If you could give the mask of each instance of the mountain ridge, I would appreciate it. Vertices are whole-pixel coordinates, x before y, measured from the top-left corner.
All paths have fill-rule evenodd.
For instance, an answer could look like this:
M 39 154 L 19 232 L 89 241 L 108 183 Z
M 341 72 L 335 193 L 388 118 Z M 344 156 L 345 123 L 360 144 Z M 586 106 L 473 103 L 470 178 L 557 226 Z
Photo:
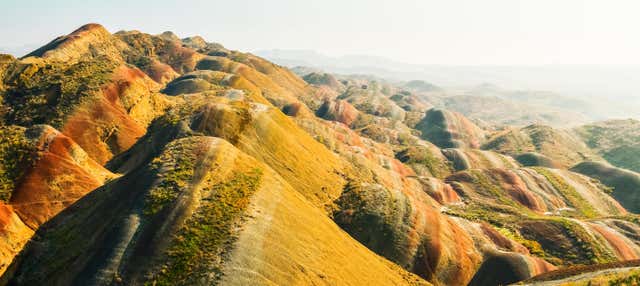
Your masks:
M 0 168 L 5 199 L 2 205 L 0 251 L 6 270 L 0 279 L 0 285 L 105 285 L 128 284 L 186 285 L 215 284 L 227 285 L 312 284 L 353 285 L 493 285 L 514 283 L 563 267 L 638 259 L 640 255 L 640 227 L 631 201 L 610 188 L 614 182 L 574 173 L 570 167 L 599 156 L 583 135 L 542 125 L 503 129 L 433 105 L 423 92 L 442 92 L 436 87 L 421 83 L 418 90 L 368 77 L 321 74 L 302 76 L 252 54 L 233 51 L 198 37 L 181 38 L 169 31 L 156 36 L 136 31 L 112 33 L 94 23 L 52 41 L 24 58 L 3 57 L 0 63 L 2 131 L 12 140 L 0 140 L 0 155 L 14 160 Z M 30 200 L 43 200 L 51 206 L 26 207 Z

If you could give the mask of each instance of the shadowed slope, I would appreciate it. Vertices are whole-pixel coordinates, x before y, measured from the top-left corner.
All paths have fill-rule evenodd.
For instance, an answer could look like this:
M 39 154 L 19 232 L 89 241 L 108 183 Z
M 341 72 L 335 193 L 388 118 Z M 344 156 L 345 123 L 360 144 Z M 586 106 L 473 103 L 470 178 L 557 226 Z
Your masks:
M 277 109 L 267 105 L 211 95 L 194 95 L 189 100 L 189 104 L 182 105 L 162 117 L 150 127 L 149 133 L 138 142 L 133 148 L 109 164 L 122 173 L 136 168 L 135 162 L 144 162 L 155 156 L 154 151 L 161 150 L 163 145 L 180 135 L 194 132 L 224 138 L 248 154 L 265 163 L 275 170 L 310 201 L 319 205 L 327 204 L 341 193 L 344 180 L 340 175 L 344 166 L 342 161 L 303 131 L 289 118 Z
M 385 285 L 424 283 L 371 253 L 342 232 L 268 167 L 254 160 L 223 140 L 209 137 L 191 137 L 172 142 L 152 163 L 108 184 L 87 196 L 40 229 L 37 238 L 12 266 L 12 276 L 4 275 L 13 283 L 29 285 L 46 281 L 51 285 L 80 285 L 122 283 L 133 285 L 152 283 L 179 285 L 208 284 L 221 282 L 232 285 L 269 285 L 274 281 L 287 281 L 292 284 L 338 281 L 347 285 L 355 285 L 361 281 Z M 99 244 L 101 250 L 90 255 L 82 255 Z M 271 247 L 265 245 L 271 241 L 279 243 Z M 283 250 L 277 245 L 288 245 Z
M 517 285 L 537 285 L 541 286 L 562 285 L 566 286 L 589 285 L 636 285 L 640 280 L 640 260 L 630 260 L 630 261 L 584 266 L 571 267 L 550 272 L 536 276 L 520 283 Z
M 110 34 L 101 26 L 92 23 L 68 35 L 58 39 L 27 57 L 8 66 L 3 81 L 3 105 L 7 106 L 8 111 L 3 118 L 6 124 L 15 124 L 25 126 L 36 124 L 48 124 L 62 131 L 85 149 L 93 159 L 102 164 L 114 155 L 127 149 L 143 134 L 147 124 L 170 104 L 169 100 L 158 93 L 159 86 L 142 72 L 127 65 L 121 55 L 129 51 L 126 44 Z
M 482 147 L 483 149 L 492 150 L 508 155 L 515 156 L 529 152 L 536 152 L 549 158 L 561 166 L 566 168 L 586 160 L 597 160 L 600 158 L 592 152 L 584 143 L 570 132 L 542 125 L 531 125 L 521 128 L 511 128 L 495 133 Z
M 540 259 L 532 259 L 528 260 L 522 254 L 511 253 L 493 252 L 487 257 L 478 271 L 468 285 L 471 286 L 498 285 L 504 285 L 526 279 L 539 273 L 543 273 L 553 269 L 550 265 Z
M 515 159 L 521 164 L 526 167 L 531 167 L 535 166 L 551 168 L 558 168 L 562 166 L 551 159 L 541 154 L 534 152 L 526 152 L 528 153 L 523 153 L 516 156 Z
M 616 166 L 637 172 L 640 172 L 640 121 L 632 119 L 626 120 L 611 120 L 585 125 L 574 129 L 587 145 L 595 150 L 600 155 L 610 163 Z
M 482 130 L 459 113 L 437 109 L 429 109 L 422 120 L 416 125 L 416 129 L 420 130 L 423 138 L 442 148 L 461 148 L 463 147 L 478 148 L 483 141 L 485 136 Z
M 593 162 L 583 162 L 571 168 L 571 170 L 591 177 L 601 181 L 604 184 L 612 188 L 613 188 L 612 195 L 617 200 L 628 210 L 635 213 L 640 212 L 640 174 L 619 168 L 613 167 L 603 163 Z
M 115 176 L 91 159 L 86 152 L 68 137 L 49 126 L 43 125 L 37 125 L 27 129 L 8 127 L 3 127 L 2 137 L 1 141 L 7 140 L 14 145 L 0 151 L 4 159 L 0 165 L 4 175 L 11 174 L 12 185 L 3 185 L 2 221 L 0 229 L 0 272 L 4 272 L 5 268 L 30 237 L 34 229 L 95 188 L 101 185 L 107 180 Z M 7 130 L 14 130 L 10 135 Z M 7 147 L 3 142 L 2 147 Z
M 564 170 L 539 167 L 522 168 L 509 157 L 476 148 L 485 142 L 485 131 L 456 112 L 432 109 L 426 94 L 416 95 L 386 81 L 363 76 L 309 76 L 307 80 L 325 85 L 308 84 L 290 71 L 251 54 L 232 51 L 198 37 L 182 39 L 169 31 L 156 36 L 134 31 L 110 35 L 99 26 L 89 25 L 51 44 L 23 60 L 0 56 L 0 91 L 6 123 L 29 125 L 50 123 L 64 132 L 48 132 L 38 145 L 44 155 L 27 174 L 28 182 L 10 198 L 26 204 L 0 208 L 0 234 L 10 238 L 0 242 L 0 254 L 10 257 L 22 246 L 32 230 L 92 188 L 99 188 L 46 223 L 3 279 L 18 284 L 209 285 L 217 283 L 235 285 L 311 284 L 350 285 L 400 285 L 425 282 L 410 272 L 438 285 L 504 283 L 526 278 L 562 266 L 640 258 L 640 227 L 635 216 L 626 212 L 598 181 Z M 539 125 L 497 132 L 489 147 L 513 156 L 536 150 L 544 155 L 524 157 L 533 165 L 562 166 L 590 157 L 570 134 Z M 110 169 L 125 174 L 101 187 L 108 172 L 99 165 L 107 162 Z M 0 174 L 3 185 L 24 174 Z M 39 207 L 25 207 L 30 199 Z M 67 63 L 54 59 L 69 56 Z

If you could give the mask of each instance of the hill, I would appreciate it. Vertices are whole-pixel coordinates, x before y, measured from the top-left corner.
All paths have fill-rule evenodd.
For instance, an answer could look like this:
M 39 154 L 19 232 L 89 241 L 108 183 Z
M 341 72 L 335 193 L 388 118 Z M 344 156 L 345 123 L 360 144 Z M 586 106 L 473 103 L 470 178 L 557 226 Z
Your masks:
M 605 159 L 612 164 L 619 167 L 631 170 L 636 172 L 640 172 L 640 159 L 638 156 L 640 148 L 640 121 L 629 119 L 627 120 L 615 120 L 599 122 L 582 126 L 576 128 L 576 133 L 584 140 L 587 145 L 595 150 Z
M 492 150 L 509 155 L 516 156 L 532 152 L 538 153 L 554 161 L 564 167 L 569 167 L 586 160 L 601 160 L 597 154 L 585 145 L 580 138 L 573 134 L 572 132 L 543 125 L 529 125 L 529 126 L 518 128 L 512 127 L 494 132 L 482 147 L 484 149 Z
M 398 83 L 370 76 L 329 74 L 321 71 L 306 71 L 301 77 L 286 68 L 249 53 L 234 51 L 196 36 L 182 38 L 171 32 L 153 35 L 137 31 L 122 31 L 112 34 L 98 24 L 88 24 L 20 58 L 0 56 L 1 119 L 0 124 L 0 233 L 1 285 L 363 285 L 504 285 L 568 267 L 618 262 L 640 258 L 640 228 L 630 192 L 618 185 L 612 194 L 606 168 L 594 168 L 595 174 L 573 165 L 599 156 L 573 132 L 540 125 L 500 128 L 447 109 L 438 108 L 423 95 L 440 91 L 426 82 Z
M 398 267 L 378 257 L 349 237 L 301 196 L 273 170 L 238 150 L 222 139 L 196 136 L 173 141 L 150 163 L 100 188 L 42 227 L 37 234 L 37 238 L 14 263 L 16 272 L 12 273 L 9 283 L 25 284 L 42 283 L 65 284 L 110 283 L 206 284 L 220 282 L 224 284 L 260 284 L 272 281 L 295 283 L 341 283 L 352 284 L 368 280 L 372 283 L 393 284 L 420 284 L 420 279 L 404 273 Z M 298 275 L 290 276 L 283 272 L 274 272 L 269 269 L 289 269 L 294 266 Z M 100 252 L 92 252 L 93 245 L 103 245 Z M 302 210 L 306 216 L 295 215 Z M 316 260 L 319 255 L 329 259 Z M 35 245 L 45 245 L 45 249 Z
M 638 194 L 640 189 L 640 174 L 620 168 L 613 167 L 603 163 L 591 162 L 583 162 L 571 168 L 574 171 L 589 176 L 598 180 L 604 184 L 612 188 L 612 196 L 622 203 L 622 205 L 629 210 L 636 213 L 640 212 L 640 202 Z

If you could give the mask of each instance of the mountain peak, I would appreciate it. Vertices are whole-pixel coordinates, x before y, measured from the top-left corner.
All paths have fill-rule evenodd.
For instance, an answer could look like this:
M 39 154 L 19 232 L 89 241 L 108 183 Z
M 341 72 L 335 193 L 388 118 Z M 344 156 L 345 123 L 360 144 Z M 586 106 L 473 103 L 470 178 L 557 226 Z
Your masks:
M 180 41 L 180 39 L 176 34 L 171 31 L 166 31 L 158 35 L 160 37 L 167 40 L 174 41 Z
M 95 23 L 89 23 L 84 25 L 77 29 L 69 35 L 75 35 L 79 34 L 83 32 L 91 31 L 103 33 L 110 33 L 101 24 Z
M 54 40 L 22 60 L 0 54 L 0 285 L 84 284 L 223 285 L 312 284 L 351 285 L 504 285 L 567 266 L 640 259 L 640 174 L 603 164 L 605 159 L 640 173 L 640 129 L 638 121 L 605 122 L 568 130 L 544 125 L 542 113 L 530 113 L 517 102 L 553 99 L 557 96 L 512 90 L 486 91 L 469 86 L 439 87 L 423 76 L 407 82 L 365 74 L 335 74 L 302 67 L 293 71 L 247 52 L 233 51 L 199 36 L 180 39 L 172 32 L 149 34 L 134 30 L 112 34 L 99 24 L 88 24 Z M 384 59 L 347 55 L 330 61 L 340 67 L 355 63 L 380 68 Z M 409 67 L 397 63 L 399 74 Z
M 86 56 L 94 56 L 100 54 L 114 55 L 118 53 L 117 43 L 111 33 L 99 24 L 91 23 L 82 26 L 71 33 L 67 35 L 61 36 L 55 39 L 44 46 L 26 55 L 24 58 L 34 56 L 60 61 L 71 61 L 78 60 Z
M 197 35 L 195 36 L 189 37 L 182 39 L 183 43 L 184 43 L 191 47 L 199 49 L 199 48 L 203 48 L 207 46 L 207 42 L 206 41 L 203 37 Z

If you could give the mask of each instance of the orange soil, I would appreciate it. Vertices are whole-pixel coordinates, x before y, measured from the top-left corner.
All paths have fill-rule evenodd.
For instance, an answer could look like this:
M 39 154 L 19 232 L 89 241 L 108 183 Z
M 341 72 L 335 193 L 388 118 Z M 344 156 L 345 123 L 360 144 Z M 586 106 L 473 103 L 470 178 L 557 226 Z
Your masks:
M 519 244 L 515 243 L 511 240 L 503 235 L 495 229 L 483 221 L 480 225 L 480 227 L 483 232 L 495 245 L 499 247 L 507 250 L 529 255 L 529 252 L 527 248 Z
M 461 201 L 460 197 L 450 185 L 438 180 L 435 184 L 432 181 L 428 182 L 426 186 L 423 186 L 423 190 L 430 196 L 440 204 L 446 205 L 447 204 L 456 203 Z M 429 180 L 436 180 L 438 179 L 432 178 Z
M 617 257 L 622 260 L 634 260 L 640 258 L 632 248 L 624 240 L 614 233 L 603 227 L 599 225 L 591 223 L 590 227 L 604 237 L 611 246 L 616 253 Z
M 146 131 L 144 126 L 129 116 L 121 101 L 121 97 L 124 91 L 134 81 L 144 77 L 144 73 L 137 69 L 120 68 L 114 73 L 113 82 L 103 87 L 102 92 L 96 99 L 86 102 L 79 106 L 73 114 L 69 116 L 61 131 L 67 135 L 80 145 L 90 156 L 100 164 L 104 164 L 115 155 L 131 147 Z
M 502 189 L 507 191 L 508 194 L 515 200 L 524 206 L 532 210 L 537 212 L 541 212 L 545 211 L 545 207 L 538 199 L 536 195 L 529 191 L 525 184 L 519 176 L 513 172 L 508 170 L 500 169 L 493 169 L 492 173 L 496 175 L 501 179 L 500 184 Z
M 5 230 L 11 220 L 11 217 L 14 212 L 13 208 L 11 206 L 4 203 L 0 202 L 0 231 Z
M 38 158 L 31 169 L 27 171 L 14 191 L 10 202 L 23 221 L 34 229 L 90 191 L 102 185 L 105 174 L 111 174 L 96 163 L 89 160 L 86 168 L 79 165 L 72 153 L 74 148 L 78 148 L 69 137 L 65 136 L 50 129 L 42 137 L 42 141 L 39 147 Z M 101 174 L 91 174 L 88 169 L 94 169 Z

